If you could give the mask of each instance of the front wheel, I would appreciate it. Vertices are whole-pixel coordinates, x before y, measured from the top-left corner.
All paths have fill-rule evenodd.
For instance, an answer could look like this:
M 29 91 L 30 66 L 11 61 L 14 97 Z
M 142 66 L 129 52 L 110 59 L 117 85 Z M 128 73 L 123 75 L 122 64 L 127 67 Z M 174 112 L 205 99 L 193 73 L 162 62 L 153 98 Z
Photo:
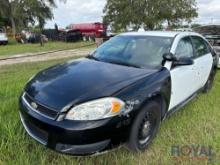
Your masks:
M 142 109 L 136 117 L 132 126 L 130 135 L 129 139 L 127 143 L 127 147 L 131 150 L 135 152 L 145 151 L 150 143 L 154 138 L 159 128 L 161 120 L 161 106 L 155 101 L 149 101 L 146 106 Z
M 207 93 L 211 90 L 213 86 L 216 73 L 216 69 L 213 69 L 208 79 L 208 80 L 205 85 L 203 91 L 203 93 Z

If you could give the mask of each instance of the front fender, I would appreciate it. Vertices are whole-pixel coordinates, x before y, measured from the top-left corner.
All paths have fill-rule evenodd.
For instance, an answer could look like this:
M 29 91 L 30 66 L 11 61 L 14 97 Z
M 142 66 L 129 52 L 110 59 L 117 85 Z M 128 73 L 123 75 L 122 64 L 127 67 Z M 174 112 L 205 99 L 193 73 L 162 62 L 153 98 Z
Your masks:
M 167 112 L 170 103 L 171 93 L 171 79 L 170 72 L 166 68 L 162 68 L 162 69 L 155 73 L 151 75 L 145 77 L 139 80 L 127 87 L 115 94 L 114 96 L 126 101 L 127 104 L 133 103 L 132 112 L 131 114 L 135 114 L 138 113 L 142 106 L 150 99 L 156 96 L 160 96 L 164 100 L 166 104 L 165 113 Z

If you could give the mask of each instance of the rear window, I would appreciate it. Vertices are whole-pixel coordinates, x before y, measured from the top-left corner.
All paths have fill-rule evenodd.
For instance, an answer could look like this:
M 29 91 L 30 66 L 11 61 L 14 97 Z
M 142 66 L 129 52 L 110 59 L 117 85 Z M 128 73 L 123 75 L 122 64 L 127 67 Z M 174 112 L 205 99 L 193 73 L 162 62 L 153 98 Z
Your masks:
M 192 42 L 194 46 L 195 50 L 195 55 L 196 57 L 200 57 L 209 53 L 210 53 L 210 49 L 209 49 L 207 44 L 203 38 L 196 36 L 192 36 L 191 39 L 192 37 Z

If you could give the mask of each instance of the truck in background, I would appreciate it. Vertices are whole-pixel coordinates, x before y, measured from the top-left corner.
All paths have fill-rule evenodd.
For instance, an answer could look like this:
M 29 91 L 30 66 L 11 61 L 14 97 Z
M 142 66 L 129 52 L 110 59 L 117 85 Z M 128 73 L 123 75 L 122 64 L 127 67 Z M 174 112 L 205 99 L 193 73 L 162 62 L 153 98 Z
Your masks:
M 106 38 L 107 32 L 107 26 L 102 23 L 96 22 L 98 23 L 87 23 L 77 24 L 73 24 L 69 25 L 68 29 L 76 30 L 80 30 L 81 34 L 82 32 L 83 40 L 95 41 L 95 38 Z

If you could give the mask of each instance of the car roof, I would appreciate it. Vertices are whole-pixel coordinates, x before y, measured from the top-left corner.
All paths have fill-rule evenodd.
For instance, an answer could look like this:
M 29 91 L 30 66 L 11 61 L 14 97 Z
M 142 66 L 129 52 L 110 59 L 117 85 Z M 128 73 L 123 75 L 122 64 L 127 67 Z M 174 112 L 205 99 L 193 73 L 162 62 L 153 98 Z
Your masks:
M 171 31 L 148 31 L 144 32 L 129 32 L 121 34 L 119 35 L 124 36 L 154 36 L 169 37 L 174 38 L 175 36 L 180 35 L 186 36 L 189 35 L 196 35 L 201 36 L 197 33 L 193 32 L 187 32 Z

